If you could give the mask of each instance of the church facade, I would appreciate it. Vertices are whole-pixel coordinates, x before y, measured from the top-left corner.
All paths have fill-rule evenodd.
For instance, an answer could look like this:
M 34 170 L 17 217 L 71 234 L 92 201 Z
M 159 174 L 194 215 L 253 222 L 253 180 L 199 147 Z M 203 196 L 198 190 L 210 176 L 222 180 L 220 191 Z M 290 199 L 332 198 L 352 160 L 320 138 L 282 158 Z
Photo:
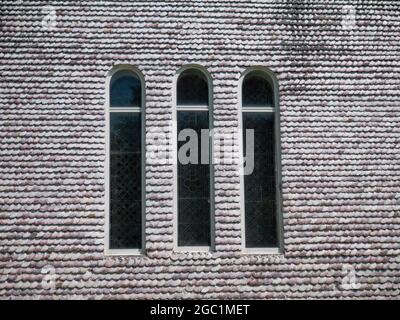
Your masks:
M 108 1 L 0 1 L 0 35 L 0 299 L 248 299 L 398 299 L 400 295 L 400 9 L 398 1 L 302 1 L 298 0 Z

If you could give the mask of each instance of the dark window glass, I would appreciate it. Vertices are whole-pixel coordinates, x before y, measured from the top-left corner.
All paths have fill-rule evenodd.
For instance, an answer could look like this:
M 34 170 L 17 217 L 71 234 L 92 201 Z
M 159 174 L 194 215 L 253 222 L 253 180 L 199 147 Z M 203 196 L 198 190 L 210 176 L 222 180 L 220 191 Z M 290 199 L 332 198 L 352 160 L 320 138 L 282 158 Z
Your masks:
M 111 83 L 111 91 L 110 93 L 111 107 L 141 107 L 141 81 L 136 75 L 129 71 L 124 70 L 116 73 L 113 77 Z
M 209 129 L 209 116 L 207 111 L 178 111 L 177 115 L 178 125 L 178 133 L 184 129 L 192 129 L 197 132 L 198 140 L 198 164 L 182 164 L 178 160 L 178 246 L 210 246 L 210 168 L 209 164 L 201 164 L 201 129 Z M 182 145 L 186 144 L 189 138 L 183 142 L 178 141 L 178 150 Z
M 177 87 L 177 105 L 204 105 L 208 106 L 208 86 L 207 79 L 201 71 L 191 69 L 183 72 L 180 76 L 178 80 Z
M 242 91 L 243 107 L 263 107 L 270 105 L 272 106 L 273 102 L 273 92 L 271 84 L 264 77 L 250 74 L 245 77 L 243 84 Z
M 110 115 L 110 219 L 110 249 L 124 249 L 141 248 L 142 228 L 142 216 L 141 212 L 142 204 L 141 175 L 141 113 L 121 113 L 111 112 Z
M 254 130 L 254 171 L 249 175 L 244 175 L 245 193 L 245 209 L 246 247 L 252 248 L 263 247 L 275 247 L 278 245 L 277 240 L 276 217 L 276 200 L 274 146 L 274 113 L 253 113 L 243 112 L 243 128 Z M 246 141 L 245 137 L 246 131 L 244 130 L 244 150 L 246 150 Z

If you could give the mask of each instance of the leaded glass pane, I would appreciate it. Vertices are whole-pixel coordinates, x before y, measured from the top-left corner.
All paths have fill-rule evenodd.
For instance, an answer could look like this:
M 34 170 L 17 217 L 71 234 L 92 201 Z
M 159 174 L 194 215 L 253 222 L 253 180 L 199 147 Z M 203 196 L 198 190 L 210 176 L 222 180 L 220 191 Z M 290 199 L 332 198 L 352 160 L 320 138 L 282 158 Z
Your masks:
M 141 208 L 142 204 L 141 171 L 141 113 L 116 113 L 110 113 L 110 219 L 110 249 L 128 249 L 141 248 L 142 228 L 142 219 Z
M 209 102 L 208 101 L 208 86 L 207 79 L 201 71 L 191 69 L 183 72 L 179 77 L 177 87 L 177 105 L 195 105 L 208 106 Z
M 245 209 L 246 247 L 252 248 L 263 247 L 277 247 L 276 210 L 276 200 L 274 148 L 274 113 L 251 113 L 243 112 L 243 129 L 254 129 L 254 169 L 252 173 L 244 176 L 245 192 Z M 246 143 L 244 143 L 244 150 L 246 150 Z
M 192 129 L 196 131 L 198 138 L 198 164 L 181 164 L 178 158 L 178 246 L 210 246 L 210 168 L 209 164 L 201 164 L 200 154 L 201 144 L 201 129 L 209 129 L 209 123 L 208 112 L 182 111 L 178 111 L 178 133 L 184 129 Z M 178 141 L 178 150 L 183 145 L 187 143 L 188 139 L 185 141 Z
M 141 107 L 141 82 L 139 78 L 133 73 L 127 70 L 123 70 L 116 73 L 113 77 L 111 83 L 110 97 L 111 103 L 111 107 Z
M 258 107 L 273 106 L 273 90 L 271 85 L 268 80 L 261 76 L 250 74 L 245 77 L 243 85 L 242 90 L 243 107 Z

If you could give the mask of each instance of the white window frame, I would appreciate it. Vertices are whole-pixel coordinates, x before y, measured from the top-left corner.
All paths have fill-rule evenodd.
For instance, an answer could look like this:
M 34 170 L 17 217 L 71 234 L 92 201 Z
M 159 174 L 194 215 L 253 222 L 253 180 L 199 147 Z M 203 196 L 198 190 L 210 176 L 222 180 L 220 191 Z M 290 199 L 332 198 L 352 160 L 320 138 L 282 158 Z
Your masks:
M 238 110 L 239 128 L 246 130 L 243 127 L 243 113 L 248 112 L 257 112 L 274 113 L 274 146 L 275 168 L 276 200 L 276 213 L 278 246 L 276 247 L 250 248 L 246 247 L 245 200 L 244 176 L 240 174 L 240 190 L 241 196 L 240 200 L 241 222 L 241 245 L 243 254 L 284 254 L 283 231 L 283 219 L 282 208 L 281 185 L 281 164 L 280 121 L 279 98 L 279 86 L 278 81 L 274 73 L 267 68 L 260 66 L 254 66 L 246 69 L 240 76 L 238 90 Z M 254 72 L 256 72 L 272 83 L 274 99 L 273 105 L 243 107 L 242 98 L 242 94 L 243 82 L 247 75 Z M 244 157 L 244 151 L 243 134 L 238 134 L 238 140 L 241 159 Z M 242 160 L 241 165 L 244 165 Z M 243 171 L 243 166 L 242 167 L 241 173 Z
M 106 80 L 105 101 L 106 102 L 105 109 L 105 139 L 106 137 L 105 150 L 106 154 L 105 161 L 105 245 L 104 254 L 109 256 L 116 255 L 141 255 L 145 254 L 146 243 L 145 242 L 145 226 L 146 222 L 145 215 L 146 210 L 145 191 L 145 132 L 145 119 L 146 113 L 145 104 L 145 80 L 143 75 L 139 69 L 129 64 L 121 64 L 113 67 L 107 74 Z M 141 169 L 142 173 L 141 178 L 142 202 L 141 206 L 142 222 L 141 234 L 142 238 L 142 247 L 135 249 L 111 249 L 110 246 L 110 166 L 110 113 L 113 112 L 141 113 Z M 114 75 L 120 71 L 131 71 L 138 77 L 141 82 L 141 108 L 133 107 L 112 107 L 110 97 L 111 82 Z
M 173 237 L 173 246 L 175 252 L 210 252 L 214 250 L 215 246 L 215 209 L 214 174 L 214 167 L 213 163 L 214 147 L 214 141 L 212 133 L 213 127 L 213 89 L 212 78 L 208 71 L 199 64 L 188 64 L 179 69 L 175 75 L 172 88 L 173 88 L 172 99 L 173 109 L 172 116 L 173 124 L 172 128 L 173 172 Z M 177 155 L 178 151 L 177 130 L 177 111 L 208 111 L 210 136 L 209 144 L 210 172 L 210 246 L 179 246 L 178 243 L 178 160 Z M 177 86 L 180 75 L 185 71 L 189 70 L 193 69 L 203 73 L 207 80 L 208 88 L 208 105 L 177 105 Z

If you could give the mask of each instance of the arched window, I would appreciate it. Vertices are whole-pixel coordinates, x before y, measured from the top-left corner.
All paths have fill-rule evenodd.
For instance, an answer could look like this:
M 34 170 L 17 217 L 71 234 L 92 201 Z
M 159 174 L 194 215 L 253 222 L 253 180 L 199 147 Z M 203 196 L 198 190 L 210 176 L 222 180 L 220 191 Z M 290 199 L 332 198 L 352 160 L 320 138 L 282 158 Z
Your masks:
M 253 71 L 246 76 L 243 82 L 242 93 L 242 99 L 243 107 L 246 108 L 256 107 L 257 108 L 269 107 L 273 107 L 273 99 L 274 101 L 272 84 L 261 72 Z
M 204 73 L 197 69 L 187 69 L 180 74 L 177 85 L 177 105 L 182 107 L 183 106 L 199 106 L 208 108 L 210 103 L 209 100 L 208 81 Z
M 241 79 L 241 106 L 243 137 L 243 165 L 242 188 L 244 196 L 242 208 L 244 224 L 244 236 L 242 240 L 244 249 L 248 251 L 260 251 L 260 249 L 268 251 L 278 251 L 281 246 L 281 217 L 280 192 L 279 188 L 280 180 L 279 112 L 277 100 L 278 94 L 278 87 L 274 74 L 268 70 L 261 68 L 251 68 L 244 73 Z
M 213 200 L 211 196 L 213 188 L 212 183 L 211 143 L 210 130 L 212 126 L 212 88 L 211 79 L 206 71 L 198 66 L 190 66 L 182 69 L 178 72 L 176 82 L 176 115 L 177 143 L 176 188 L 176 198 L 175 203 L 177 215 L 176 221 L 177 225 L 176 232 L 177 249 L 201 250 L 210 248 L 212 239 L 211 214 L 213 210 Z
M 143 237 L 144 211 L 144 192 L 143 170 L 144 148 L 143 144 L 144 102 L 144 82 L 140 72 L 131 66 L 118 67 L 111 71 L 108 78 L 109 92 L 107 119 L 108 124 L 107 151 L 107 167 L 108 178 L 106 192 L 107 212 L 106 233 L 107 237 L 106 251 L 113 253 L 140 253 L 144 245 Z
M 111 80 L 110 105 L 112 107 L 139 108 L 141 107 L 142 93 L 142 87 L 140 78 L 132 71 L 128 70 L 121 70 L 114 74 Z

